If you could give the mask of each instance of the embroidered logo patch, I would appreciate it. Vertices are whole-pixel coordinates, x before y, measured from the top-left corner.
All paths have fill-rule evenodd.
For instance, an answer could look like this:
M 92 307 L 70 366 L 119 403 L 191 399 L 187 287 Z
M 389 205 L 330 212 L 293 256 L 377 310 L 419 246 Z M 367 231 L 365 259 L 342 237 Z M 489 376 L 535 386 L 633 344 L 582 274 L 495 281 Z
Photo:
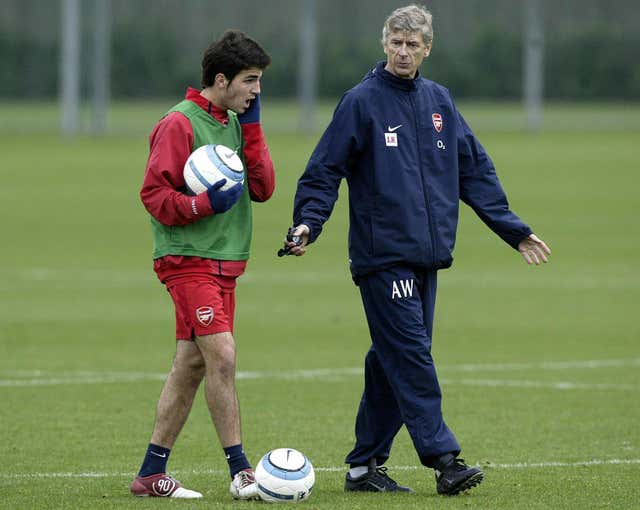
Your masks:
M 209 306 L 204 306 L 206 307 L 201 307 L 196 310 L 197 319 L 201 324 L 205 326 L 209 326 L 212 322 L 214 317 L 214 313 L 213 308 Z
M 432 116 L 432 120 L 435 130 L 439 133 L 442 131 L 443 127 L 443 122 L 441 114 L 437 113 L 433 113 Z
M 398 137 L 397 133 L 393 132 L 386 132 L 385 135 L 385 142 L 387 147 L 398 147 Z

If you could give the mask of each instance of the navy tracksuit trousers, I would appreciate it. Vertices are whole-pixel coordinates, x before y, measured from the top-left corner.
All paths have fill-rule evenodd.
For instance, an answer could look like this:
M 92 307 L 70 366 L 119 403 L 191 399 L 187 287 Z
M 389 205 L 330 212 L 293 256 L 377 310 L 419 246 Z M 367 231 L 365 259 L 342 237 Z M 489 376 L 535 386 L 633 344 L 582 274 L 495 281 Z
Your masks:
M 374 457 L 380 466 L 388 459 L 393 440 L 402 425 L 406 426 L 422 464 L 431 468 L 438 456 L 447 453 L 459 454 L 460 448 L 454 435 L 444 422 L 441 410 L 441 393 L 431 353 L 432 331 L 438 272 L 417 270 L 407 266 L 396 266 L 357 279 L 370 331 L 372 344 L 365 360 L 365 385 L 356 420 L 356 444 L 344 462 L 354 465 L 365 465 Z

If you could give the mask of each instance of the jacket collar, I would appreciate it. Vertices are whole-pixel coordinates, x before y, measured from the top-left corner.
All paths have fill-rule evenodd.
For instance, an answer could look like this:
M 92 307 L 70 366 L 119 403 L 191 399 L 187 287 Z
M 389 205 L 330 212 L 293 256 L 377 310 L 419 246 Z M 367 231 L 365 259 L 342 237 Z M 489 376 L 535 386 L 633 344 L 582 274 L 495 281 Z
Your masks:
M 224 124 L 228 123 L 228 115 L 227 111 L 212 103 L 202 96 L 200 94 L 200 90 L 188 86 L 185 96 L 185 99 L 192 101 L 220 122 Z
M 395 88 L 408 91 L 416 90 L 418 81 L 421 77 L 419 70 L 416 71 L 416 76 L 412 79 L 408 79 L 400 78 L 387 71 L 385 68 L 387 61 L 377 62 L 375 67 L 370 73 L 381 78 L 386 83 Z

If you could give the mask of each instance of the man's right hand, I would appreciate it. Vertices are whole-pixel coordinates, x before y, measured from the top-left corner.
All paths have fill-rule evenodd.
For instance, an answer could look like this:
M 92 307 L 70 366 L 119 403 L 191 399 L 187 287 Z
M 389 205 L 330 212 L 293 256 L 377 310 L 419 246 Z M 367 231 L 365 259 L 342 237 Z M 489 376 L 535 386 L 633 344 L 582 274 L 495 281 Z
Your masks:
M 301 243 L 299 244 L 293 243 L 295 242 L 285 240 L 285 245 L 289 247 L 291 254 L 297 256 L 303 256 L 306 252 L 306 246 L 309 240 L 310 230 L 308 226 L 304 224 L 300 224 L 292 231 L 292 236 L 301 236 Z
M 239 183 L 224 191 L 219 190 L 228 181 L 225 179 L 221 179 L 215 183 L 206 191 L 213 210 L 214 214 L 220 214 L 225 212 L 231 208 L 239 199 L 243 191 L 243 184 Z

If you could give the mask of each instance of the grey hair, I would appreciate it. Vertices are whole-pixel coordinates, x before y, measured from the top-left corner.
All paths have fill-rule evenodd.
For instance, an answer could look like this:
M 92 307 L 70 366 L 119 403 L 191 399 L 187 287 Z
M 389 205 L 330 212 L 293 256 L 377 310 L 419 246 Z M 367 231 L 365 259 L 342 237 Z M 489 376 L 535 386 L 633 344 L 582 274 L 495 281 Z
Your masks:
M 393 11 L 385 21 L 382 32 L 382 44 L 385 45 L 390 34 L 394 32 L 422 32 L 423 41 L 426 45 L 430 44 L 433 40 L 432 13 L 423 6 L 413 4 L 408 6 L 399 8 Z

